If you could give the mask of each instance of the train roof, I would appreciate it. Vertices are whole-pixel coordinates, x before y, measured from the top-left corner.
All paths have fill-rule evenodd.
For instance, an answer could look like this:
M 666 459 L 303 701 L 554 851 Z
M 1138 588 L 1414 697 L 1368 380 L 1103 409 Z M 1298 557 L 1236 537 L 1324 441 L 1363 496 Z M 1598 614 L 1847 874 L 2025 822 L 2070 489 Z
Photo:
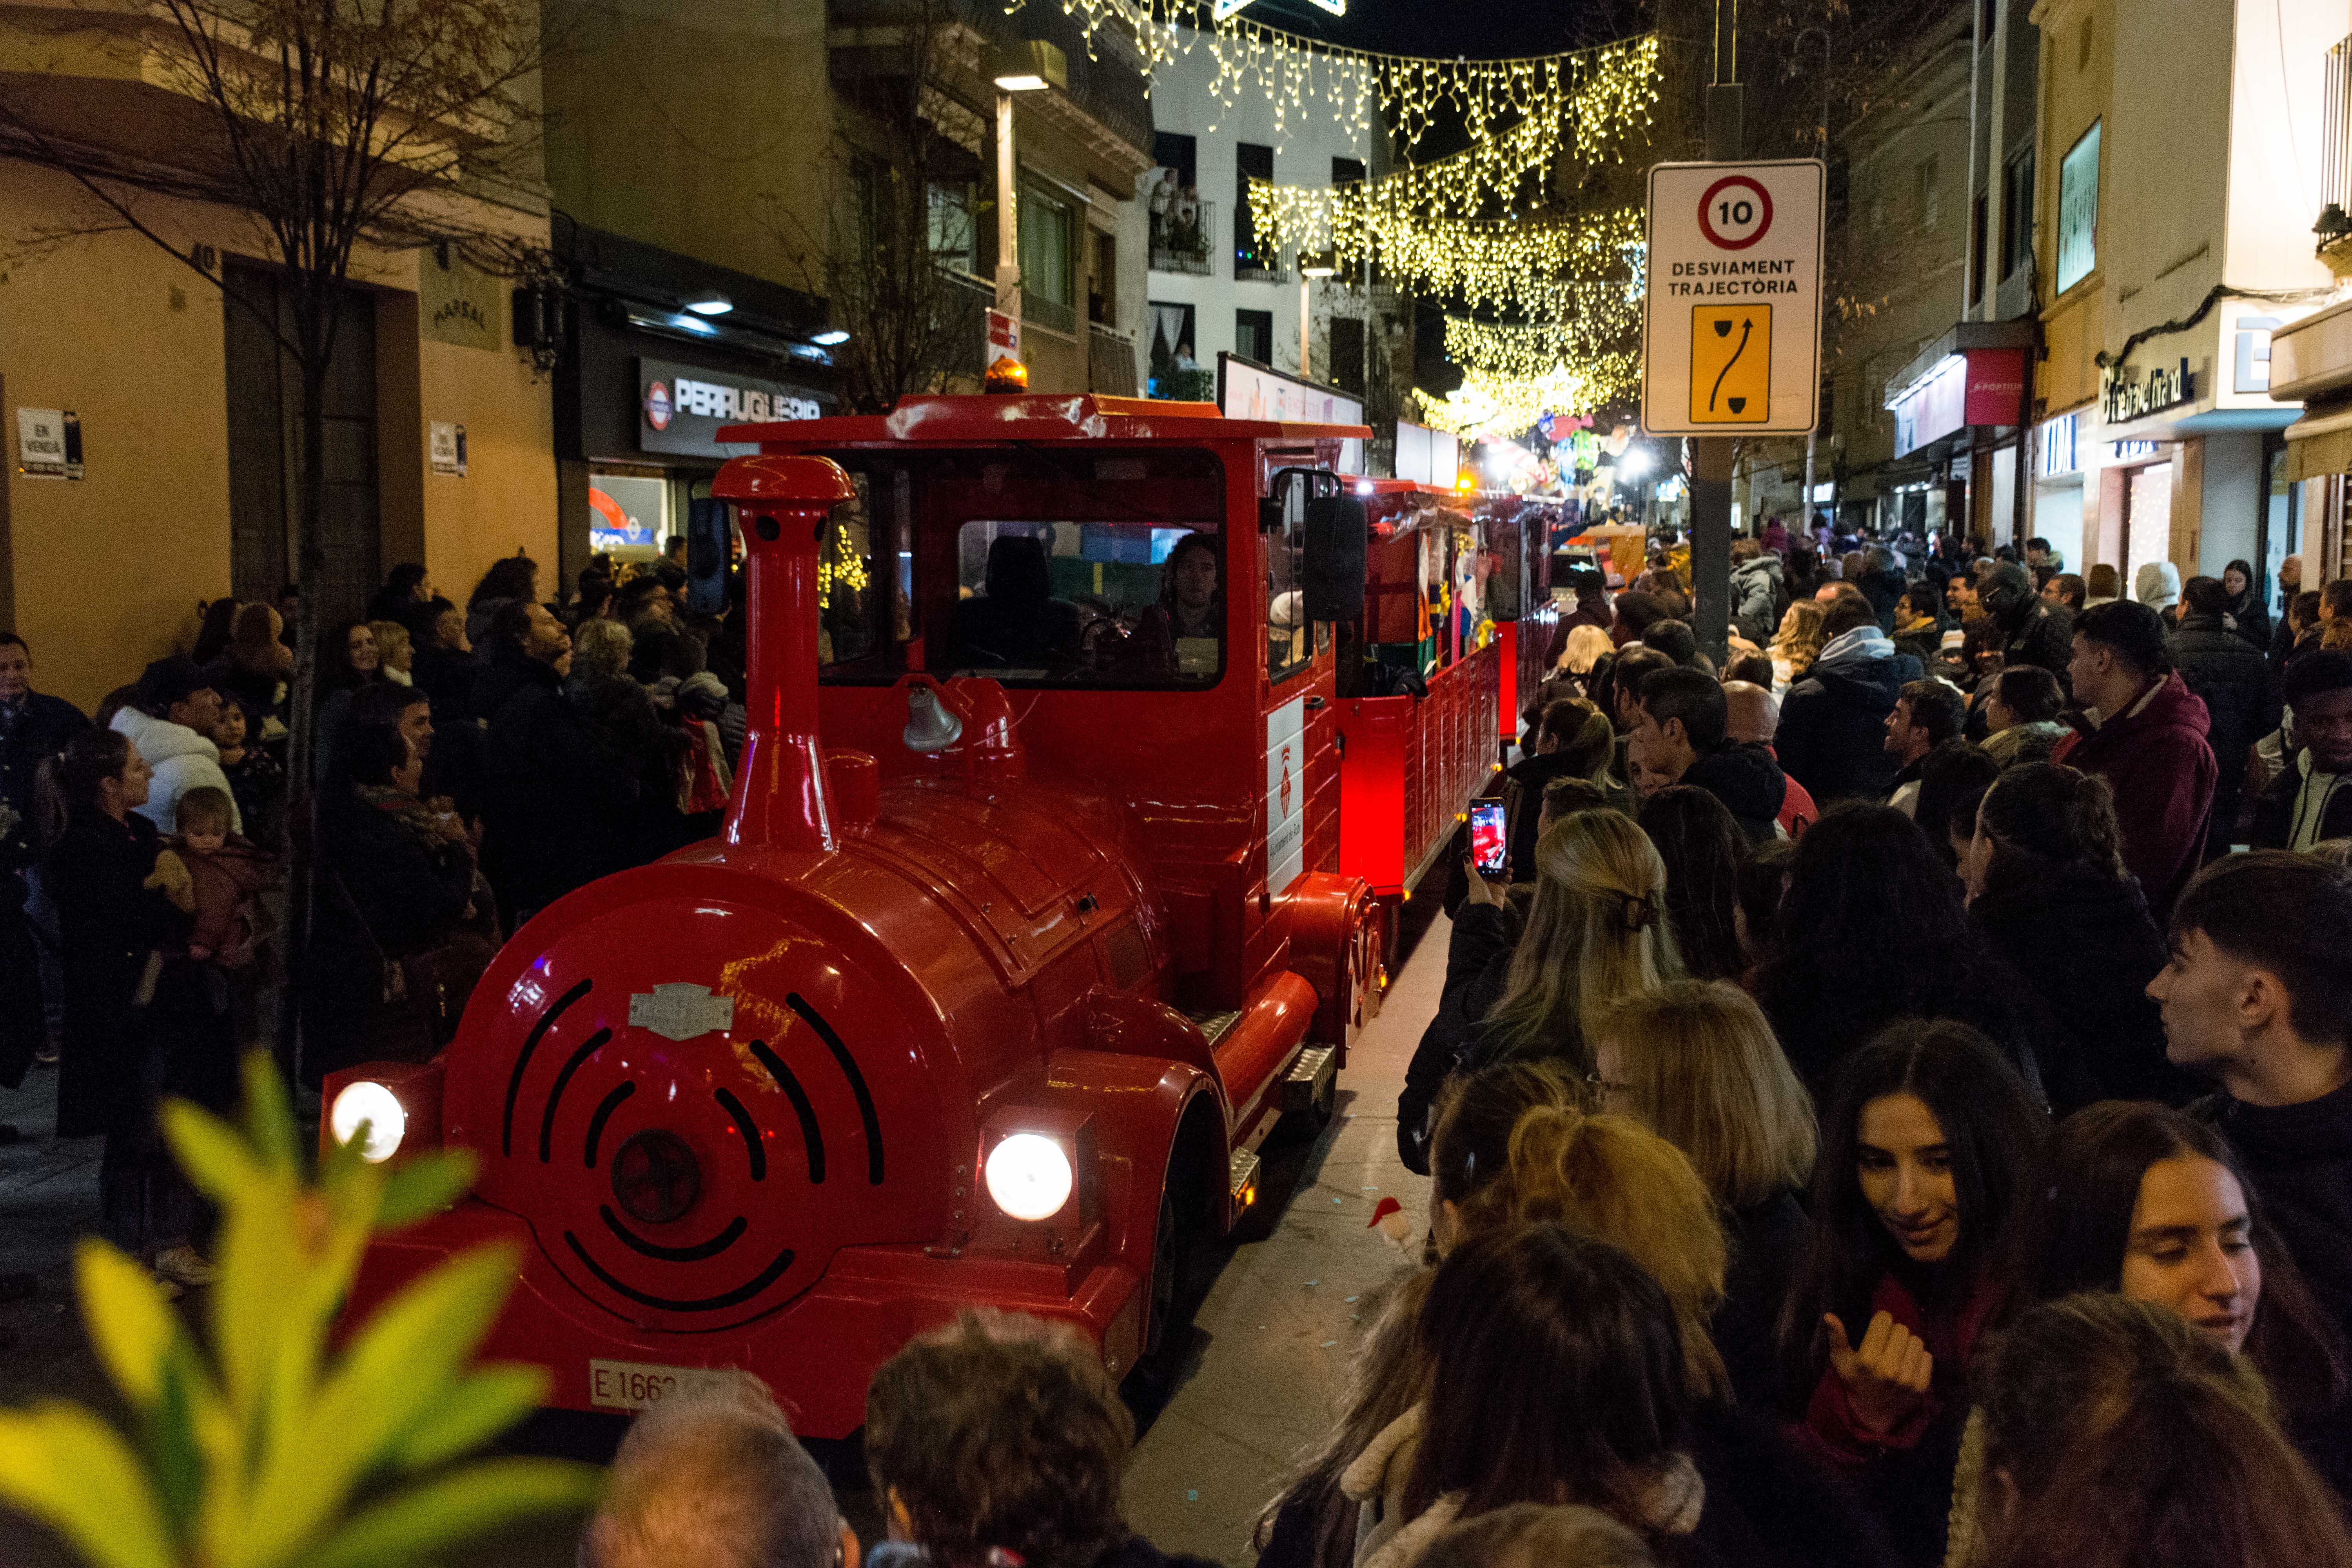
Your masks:
M 1120 397 L 1095 395 L 941 395 L 904 397 L 888 414 L 729 426 L 717 432 L 721 443 L 758 443 L 765 451 L 804 450 L 810 447 L 918 444 L 967 446 L 1015 442 L 1196 443 L 1207 439 L 1265 438 L 1286 441 L 1370 438 L 1367 426 L 1228 418 L 1213 403 Z

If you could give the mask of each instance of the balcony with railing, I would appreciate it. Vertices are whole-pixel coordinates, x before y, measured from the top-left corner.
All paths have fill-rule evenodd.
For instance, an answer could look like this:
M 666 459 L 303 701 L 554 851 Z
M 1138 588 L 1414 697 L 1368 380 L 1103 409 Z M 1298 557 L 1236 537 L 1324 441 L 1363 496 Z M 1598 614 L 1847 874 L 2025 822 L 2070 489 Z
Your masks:
M 1236 235 L 1234 276 L 1237 281 L 1287 282 L 1289 275 L 1279 252 L 1269 244 L 1253 235 Z
M 1074 306 L 1023 287 L 1022 292 L 1022 315 L 1024 322 L 1066 335 L 1076 335 L 1079 327 L 1077 311 Z
M 1192 188 L 1164 185 L 1155 190 L 1150 218 L 1150 268 L 1155 271 L 1206 277 L 1212 274 L 1214 251 L 1215 204 L 1199 199 Z
M 1090 391 L 1129 398 L 1138 395 L 1137 353 L 1133 337 L 1097 321 L 1089 324 L 1088 349 L 1088 386 Z

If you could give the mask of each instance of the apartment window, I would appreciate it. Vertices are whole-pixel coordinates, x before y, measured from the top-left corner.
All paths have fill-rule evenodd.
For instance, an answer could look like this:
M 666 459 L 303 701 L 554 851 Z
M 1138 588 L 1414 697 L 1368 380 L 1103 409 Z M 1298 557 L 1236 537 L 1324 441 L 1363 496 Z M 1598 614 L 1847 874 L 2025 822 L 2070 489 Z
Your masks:
M 1160 131 L 1154 134 L 1154 154 L 1156 163 L 1160 168 L 1174 171 L 1179 187 L 1189 189 L 1197 187 L 1197 139 L 1192 135 Z
M 1262 365 L 1271 365 L 1273 357 L 1273 316 L 1270 310 L 1240 310 L 1236 311 L 1235 353 L 1241 357 L 1254 361 Z
M 1076 216 L 1073 203 L 1034 182 L 1023 189 L 1017 218 L 1024 320 L 1051 330 L 1070 333 L 1076 329 Z
M 1988 237 L 1988 199 L 1980 193 L 1972 202 L 1968 259 L 1967 298 L 1972 302 L 1981 299 L 1984 291 L 1984 268 Z
M 1202 367 L 1195 354 L 1195 307 L 1190 303 L 1150 301 L 1147 315 L 1150 339 L 1147 358 L 1149 396 L 1199 401 L 1214 400 L 1214 372 Z
M 1324 367 L 1324 380 L 1360 398 L 1365 395 L 1365 321 L 1360 318 L 1334 316 L 1328 321 L 1329 363 Z
M 1272 181 L 1273 174 L 1273 148 L 1262 144 L 1238 143 L 1236 149 L 1236 189 L 1234 226 L 1235 277 L 1241 279 L 1278 277 L 1279 258 L 1257 237 L 1249 195 L 1250 180 Z
M 1331 160 L 1331 184 L 1336 184 L 1363 182 L 1366 177 L 1366 164 L 1360 159 L 1335 156 Z
M 1940 220 L 1940 197 L 1939 158 L 1931 154 L 1915 166 L 1915 210 L 1916 225 L 1921 229 L 1933 229 Z
M 932 183 L 928 188 L 929 247 L 934 263 L 968 275 L 979 274 L 978 228 L 972 209 L 972 187 L 968 184 Z
M 2061 171 L 2055 279 L 2058 292 L 2063 293 L 2091 274 L 2096 265 L 2095 238 L 2098 207 L 2100 124 L 2095 121 L 2063 155 Z
M 1116 283 L 1118 273 L 1117 239 L 1113 233 L 1097 229 L 1091 234 L 1094 263 L 1089 292 L 1088 313 L 1090 321 L 1107 324 L 1115 323 L 1117 316 Z
M 2033 151 L 2030 147 L 2011 159 L 2004 169 L 2000 277 L 2005 279 L 2031 258 L 2035 163 Z

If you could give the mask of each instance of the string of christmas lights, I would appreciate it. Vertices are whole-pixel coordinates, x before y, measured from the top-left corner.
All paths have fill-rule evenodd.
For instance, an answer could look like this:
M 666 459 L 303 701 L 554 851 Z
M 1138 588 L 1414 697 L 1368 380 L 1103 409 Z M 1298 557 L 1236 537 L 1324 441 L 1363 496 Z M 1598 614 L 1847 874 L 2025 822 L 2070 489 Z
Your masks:
M 1422 423 L 1465 437 L 1496 436 L 1515 437 L 1534 426 L 1541 414 L 1573 415 L 1587 413 L 1608 403 L 1629 399 L 1639 388 L 1639 354 L 1628 351 L 1601 355 L 1576 369 L 1558 364 L 1546 374 L 1534 376 L 1503 376 L 1482 374 L 1466 374 L 1460 388 L 1440 399 L 1416 387 L 1412 395 L 1423 411 Z
M 1502 380 L 1543 378 L 1559 367 L 1580 368 L 1610 361 L 1616 347 L 1638 327 L 1638 308 L 1624 300 L 1622 285 L 1603 284 L 1594 289 L 1580 313 L 1527 324 L 1493 323 L 1449 314 L 1444 321 L 1445 353 L 1469 374 Z
M 1343 268 L 1366 258 L 1379 265 L 1399 289 L 1413 293 L 1460 298 L 1468 304 L 1537 313 L 1558 300 L 1558 283 L 1563 277 L 1598 277 L 1624 267 L 1627 253 L 1643 243 L 1643 209 L 1629 206 L 1549 220 L 1418 219 L 1402 216 L 1363 214 L 1361 226 L 1335 230 L 1330 241 Z
M 1249 185 L 1252 214 L 1277 242 L 1324 249 L 1337 230 L 1360 221 L 1360 214 L 1472 217 L 1522 198 L 1530 176 L 1541 177 L 1571 147 L 1589 159 L 1622 158 L 1625 132 L 1648 125 L 1658 90 L 1656 38 L 1646 37 L 1605 47 L 1584 79 L 1539 102 L 1510 130 L 1481 137 L 1461 153 L 1401 168 L 1375 178 L 1325 186 L 1282 184 L 1253 179 Z
M 1361 137 L 1384 121 L 1401 153 L 1411 153 L 1434 121 L 1450 110 L 1459 113 L 1474 142 L 1486 141 L 1496 126 L 1568 107 L 1578 132 L 1591 148 L 1612 143 L 1647 121 L 1655 94 L 1655 40 L 1635 40 L 1560 54 L 1505 59 L 1433 58 L 1391 55 L 1330 46 L 1235 15 L 1215 20 L 1207 32 L 1197 29 L 1198 8 L 1191 0 L 1060 0 L 1066 12 L 1081 24 L 1091 53 L 1097 31 L 1113 25 L 1133 39 L 1146 79 L 1196 47 L 1206 48 L 1218 67 L 1209 92 L 1229 110 L 1253 88 L 1272 106 L 1278 145 L 1294 120 L 1303 121 L 1318 109 Z M 1007 14 L 1017 12 L 1025 0 L 1008 0 Z

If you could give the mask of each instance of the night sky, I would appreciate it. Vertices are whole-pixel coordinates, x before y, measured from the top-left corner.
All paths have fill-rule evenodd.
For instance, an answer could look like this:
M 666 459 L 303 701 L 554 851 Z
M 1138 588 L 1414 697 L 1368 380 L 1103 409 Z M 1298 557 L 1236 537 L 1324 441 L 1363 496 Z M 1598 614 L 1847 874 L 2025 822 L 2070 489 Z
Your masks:
M 1241 14 L 1245 17 L 1340 45 L 1392 53 L 1432 56 L 1467 54 L 1475 57 L 1503 58 L 1555 52 L 1602 41 L 1589 32 L 1599 13 L 1623 7 L 1591 4 L 1587 0 L 1349 0 L 1349 15 L 1335 18 L 1306 0 L 1257 0 Z

